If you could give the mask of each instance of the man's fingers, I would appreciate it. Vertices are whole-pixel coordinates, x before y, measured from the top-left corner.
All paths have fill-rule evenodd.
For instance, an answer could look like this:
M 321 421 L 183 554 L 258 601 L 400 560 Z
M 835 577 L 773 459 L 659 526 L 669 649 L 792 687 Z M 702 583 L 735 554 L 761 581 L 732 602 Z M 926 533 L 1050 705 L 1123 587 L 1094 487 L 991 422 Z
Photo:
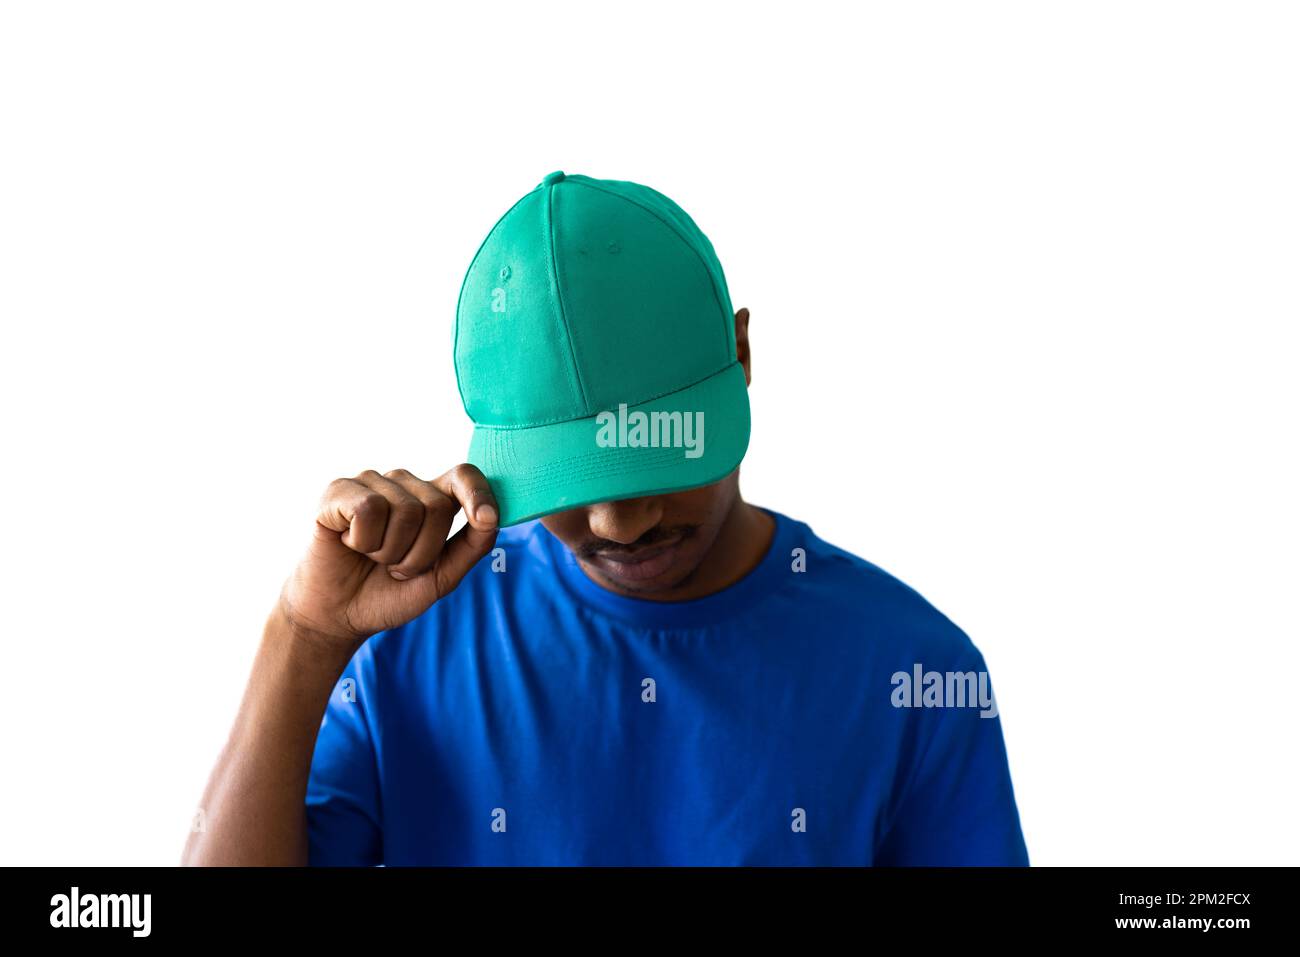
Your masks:
M 388 514 L 382 541 L 378 547 L 364 553 L 375 562 L 386 565 L 400 561 L 411 548 L 424 522 L 425 512 L 423 503 L 397 482 L 371 469 L 360 473 L 355 479 L 385 498 L 388 504 Z
M 432 481 L 433 485 L 444 494 L 458 502 L 466 514 L 468 523 L 476 533 L 495 535 L 499 519 L 499 510 L 493 493 L 485 477 L 475 466 L 466 463 L 457 466 Z
M 415 578 L 429 571 L 434 565 L 442 551 L 459 505 L 456 501 L 439 491 L 432 483 L 419 478 L 404 468 L 385 473 L 385 477 L 397 483 L 422 504 L 424 515 L 422 525 L 411 547 L 401 559 L 388 567 L 389 574 L 399 580 Z
M 477 468 L 468 464 L 463 464 L 433 480 L 433 484 L 442 492 L 460 503 L 467 516 L 467 524 L 447 542 L 437 564 L 438 589 L 440 597 L 453 589 L 476 562 L 489 552 L 495 543 L 498 531 L 499 509 L 487 480 Z
M 424 505 L 399 484 L 370 469 L 353 478 L 336 480 L 325 491 L 317 519 L 319 525 L 342 534 L 339 539 L 345 546 L 383 564 L 399 561 L 410 548 L 422 526 L 424 518 Z
M 433 584 L 440 596 L 453 589 L 478 560 L 490 551 L 497 538 L 499 510 L 487 479 L 473 465 L 463 464 L 428 482 L 401 468 L 383 475 L 371 469 L 349 479 L 338 479 L 330 485 L 323 497 L 317 524 L 341 534 L 341 543 L 386 567 L 392 577 L 399 580 L 415 579 L 436 568 Z M 447 540 L 456 512 L 464 509 L 468 522 L 462 530 Z
M 437 597 L 441 598 L 453 590 L 480 559 L 490 552 L 496 541 L 498 531 L 495 527 L 489 532 L 482 532 L 467 524 L 448 540 L 434 571 L 437 588 Z
M 330 483 L 322 497 L 317 518 L 318 525 L 342 534 L 341 540 L 347 547 L 363 553 L 376 550 L 381 547 L 387 522 L 389 509 L 387 498 L 353 478 L 339 478 Z

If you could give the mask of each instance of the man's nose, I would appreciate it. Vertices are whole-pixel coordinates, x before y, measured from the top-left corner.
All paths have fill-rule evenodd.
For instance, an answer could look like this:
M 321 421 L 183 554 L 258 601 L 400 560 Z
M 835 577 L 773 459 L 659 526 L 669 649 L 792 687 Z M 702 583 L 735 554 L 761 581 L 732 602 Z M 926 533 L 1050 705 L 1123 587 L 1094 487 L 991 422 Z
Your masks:
M 599 503 L 588 507 L 587 515 L 588 525 L 593 536 L 627 545 L 634 543 L 662 520 L 663 508 L 654 496 Z

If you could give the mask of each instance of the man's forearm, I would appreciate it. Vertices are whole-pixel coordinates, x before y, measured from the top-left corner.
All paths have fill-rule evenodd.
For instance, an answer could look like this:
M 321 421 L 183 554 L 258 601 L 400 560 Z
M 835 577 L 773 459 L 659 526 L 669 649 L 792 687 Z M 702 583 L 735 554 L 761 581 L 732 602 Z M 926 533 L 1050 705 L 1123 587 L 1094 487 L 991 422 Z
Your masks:
M 352 654 L 293 628 L 278 610 L 268 619 L 236 721 L 206 788 L 195 827 L 186 844 L 182 859 L 183 865 L 304 865 L 308 863 L 305 795 L 316 738 L 329 697 Z

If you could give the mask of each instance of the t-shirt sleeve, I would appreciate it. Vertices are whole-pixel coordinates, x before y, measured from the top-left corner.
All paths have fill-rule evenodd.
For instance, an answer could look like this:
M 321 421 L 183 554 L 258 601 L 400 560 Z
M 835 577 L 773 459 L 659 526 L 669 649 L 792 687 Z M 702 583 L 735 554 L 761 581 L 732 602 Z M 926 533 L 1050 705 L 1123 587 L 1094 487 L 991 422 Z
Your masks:
M 361 676 L 365 645 L 349 663 L 332 692 L 317 737 L 306 791 L 306 810 L 310 866 L 374 866 L 382 863 L 382 834 L 380 824 L 378 774 Z
M 1000 718 L 996 712 L 996 696 L 992 696 L 993 708 L 974 706 L 901 709 L 905 719 L 922 722 L 917 758 L 905 780 L 894 818 L 876 851 L 876 863 L 885 866 L 1028 866 L 1029 862 L 1013 789 Z M 983 657 L 976 652 L 973 661 L 961 670 L 987 673 Z

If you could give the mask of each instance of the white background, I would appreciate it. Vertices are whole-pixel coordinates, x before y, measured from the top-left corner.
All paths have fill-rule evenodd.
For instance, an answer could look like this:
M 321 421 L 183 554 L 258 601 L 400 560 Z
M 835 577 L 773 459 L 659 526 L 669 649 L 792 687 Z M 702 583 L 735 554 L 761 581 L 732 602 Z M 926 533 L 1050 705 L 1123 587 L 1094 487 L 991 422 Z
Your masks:
M 3 719 L 0 723 L 0 863 L 174 864 L 208 773 L 231 724 L 265 616 L 307 538 L 319 494 L 332 477 L 403 466 L 429 478 L 463 459 L 470 434 L 454 383 L 449 341 L 459 283 L 482 238 L 504 210 L 552 170 L 647 183 L 681 203 L 716 245 L 735 305 L 752 310 L 754 432 L 741 483 L 749 500 L 784 511 L 910 583 L 959 624 L 985 654 L 995 682 L 1030 859 L 1036 864 L 1297 864 L 1298 456 L 1297 321 L 1300 317 L 1300 25 L 1294 5 L 1259 3 L 650 4 L 14 3 L 0 8 L 0 311 L 3 327 Z

